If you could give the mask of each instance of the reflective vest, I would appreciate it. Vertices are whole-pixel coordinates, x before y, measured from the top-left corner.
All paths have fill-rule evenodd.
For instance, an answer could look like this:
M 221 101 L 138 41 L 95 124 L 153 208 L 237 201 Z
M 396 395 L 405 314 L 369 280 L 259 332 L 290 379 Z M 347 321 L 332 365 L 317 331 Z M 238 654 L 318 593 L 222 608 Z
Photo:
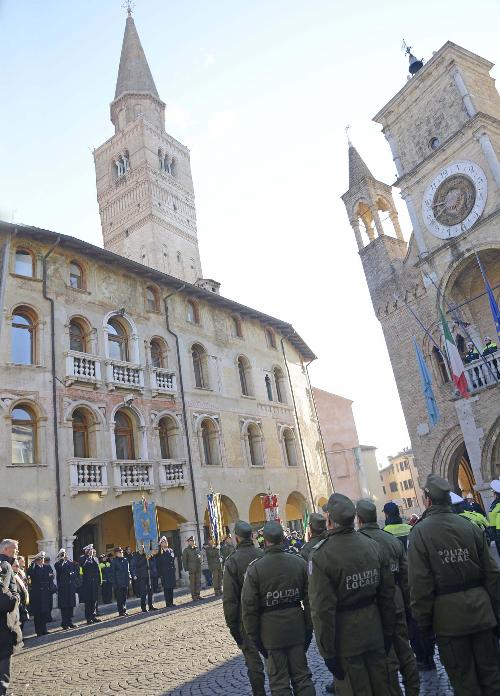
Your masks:
M 498 348 L 496 343 L 492 342 L 491 342 L 484 348 L 483 353 L 483 355 L 487 355 L 496 352 Z
M 489 526 L 494 529 L 499 530 L 500 528 L 500 500 L 495 500 L 492 504 L 488 517 Z
M 489 524 L 487 518 L 481 513 L 467 510 L 459 514 L 464 517 L 481 528 L 485 529 Z
M 480 357 L 479 351 L 475 348 L 472 349 L 466 353 L 465 358 L 465 362 L 468 363 L 479 359 Z
M 412 529 L 411 525 L 404 523 L 399 523 L 397 524 L 389 524 L 384 527 L 385 531 L 390 533 L 397 537 L 407 537 L 410 533 Z

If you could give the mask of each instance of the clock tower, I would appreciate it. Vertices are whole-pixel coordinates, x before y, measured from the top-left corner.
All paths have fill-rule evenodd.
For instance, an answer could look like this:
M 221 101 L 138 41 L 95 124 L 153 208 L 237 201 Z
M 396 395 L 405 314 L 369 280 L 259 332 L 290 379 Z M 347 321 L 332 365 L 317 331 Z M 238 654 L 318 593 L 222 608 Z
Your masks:
M 111 120 L 115 129 L 114 135 L 94 151 L 97 193 L 104 245 L 109 250 L 192 283 L 202 277 L 197 235 L 194 195 L 190 164 L 189 150 L 165 131 L 165 104 L 159 96 L 129 8 L 124 35 L 114 98 L 110 107 Z
M 356 240 L 375 311 L 383 329 L 422 482 L 432 470 L 449 479 L 457 492 L 474 491 L 487 502 L 490 480 L 500 475 L 500 352 L 468 364 L 466 357 L 471 342 L 482 354 L 486 336 L 498 341 L 477 256 L 497 296 L 500 288 L 500 98 L 490 73 L 493 63 L 449 41 L 425 64 L 410 65 L 410 74 L 405 85 L 375 116 L 390 146 L 397 174 L 395 183 L 408 209 L 412 230 L 407 244 L 398 229 L 387 188 L 366 170 L 362 179 L 353 175 L 355 160 L 349 147 L 350 186 L 343 198 Z M 453 388 L 438 310 L 443 309 L 464 363 L 469 398 L 462 398 Z M 437 424 L 430 424 L 413 347 L 414 337 L 422 350 L 433 380 L 433 391 L 441 414 Z

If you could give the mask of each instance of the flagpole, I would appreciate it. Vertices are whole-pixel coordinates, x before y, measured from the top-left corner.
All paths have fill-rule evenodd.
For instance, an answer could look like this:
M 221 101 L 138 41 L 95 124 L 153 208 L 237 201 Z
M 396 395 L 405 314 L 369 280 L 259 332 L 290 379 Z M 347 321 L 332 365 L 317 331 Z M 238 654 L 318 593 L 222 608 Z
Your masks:
M 442 356 L 443 353 L 440 345 L 436 341 L 430 332 L 425 326 L 422 322 L 417 315 L 406 301 L 404 301 L 404 305 L 410 312 L 419 325 L 423 330 L 425 334 L 426 334 Z M 400 298 L 395 293 L 395 299 L 399 300 Z

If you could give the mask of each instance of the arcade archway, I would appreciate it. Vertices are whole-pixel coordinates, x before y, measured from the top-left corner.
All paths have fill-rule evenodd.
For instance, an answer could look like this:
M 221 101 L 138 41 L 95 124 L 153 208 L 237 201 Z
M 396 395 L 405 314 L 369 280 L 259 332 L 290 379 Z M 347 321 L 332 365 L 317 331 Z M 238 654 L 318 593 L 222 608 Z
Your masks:
M 263 504 L 264 493 L 261 493 L 254 496 L 250 504 L 249 511 L 249 522 L 255 530 L 264 525 L 266 519 Z
M 304 514 L 307 508 L 307 502 L 304 496 L 299 491 L 294 491 L 287 498 L 285 510 L 285 515 L 287 522 L 287 526 L 292 530 L 303 531 L 303 520 Z
M 221 494 L 221 506 L 222 522 L 225 534 L 230 534 L 234 524 L 239 518 L 238 510 L 234 502 L 227 495 Z M 206 542 L 211 535 L 210 532 L 210 526 L 208 510 L 206 507 L 204 517 L 204 538 Z
M 15 509 L 6 507 L 0 507 L 0 518 L 1 538 L 8 538 L 18 540 L 19 544 L 19 554 L 27 558 L 34 555 L 39 551 L 37 541 L 43 539 L 43 535 L 38 525 L 25 513 Z
M 465 497 L 468 493 L 472 493 L 477 500 L 481 502 L 474 490 L 475 480 L 473 472 L 471 467 L 468 453 L 464 443 L 461 443 L 456 449 L 451 458 L 449 466 L 449 480 L 452 484 L 455 491 Z

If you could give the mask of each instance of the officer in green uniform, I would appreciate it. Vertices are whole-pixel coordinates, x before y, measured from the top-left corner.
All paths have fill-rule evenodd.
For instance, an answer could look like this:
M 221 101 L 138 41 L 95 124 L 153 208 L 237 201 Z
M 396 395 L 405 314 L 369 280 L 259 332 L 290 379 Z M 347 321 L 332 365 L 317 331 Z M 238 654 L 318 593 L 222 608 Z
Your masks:
M 192 536 L 187 539 L 188 545 L 182 552 L 182 563 L 183 569 L 189 574 L 190 588 L 193 601 L 201 599 L 200 595 L 201 583 L 201 554 L 195 543 L 194 537 Z
M 403 546 L 397 538 L 381 529 L 377 523 L 377 512 L 375 504 L 370 500 L 359 500 L 356 507 L 359 526 L 358 531 L 376 541 L 382 548 L 387 556 L 396 586 L 394 598 L 396 610 L 396 620 L 393 639 L 393 645 L 399 669 L 402 675 L 406 696 L 418 696 L 420 691 L 420 680 L 414 654 L 410 647 L 407 623 L 407 617 L 410 613 L 410 597 L 408 581 L 408 570 L 406 553 Z M 396 672 L 392 690 L 396 695 L 401 693 Z
M 241 594 L 245 573 L 250 562 L 263 556 L 264 552 L 254 546 L 252 539 L 252 528 L 247 522 L 240 520 L 235 523 L 235 533 L 237 544 L 236 549 L 228 558 L 224 566 L 223 583 L 223 608 L 225 620 L 231 634 L 243 654 L 252 691 L 253 696 L 266 696 L 264 685 L 265 681 L 264 670 L 262 660 L 256 647 L 249 639 L 243 627 L 241 617 Z
M 412 529 L 411 525 L 404 523 L 401 518 L 397 504 L 391 501 L 384 505 L 383 510 L 386 517 L 386 523 L 384 527 L 385 531 L 390 533 L 400 540 L 406 551 L 407 549 L 408 537 Z
M 420 521 L 414 526 L 408 552 L 410 588 L 412 612 L 423 634 L 435 632 L 441 660 L 447 672 L 456 696 L 472 696 L 500 694 L 500 675 L 498 645 L 498 619 L 500 612 L 500 571 L 489 553 L 484 535 L 476 526 L 450 511 L 450 483 L 435 474 L 429 474 L 423 493 L 428 506 Z
M 312 513 L 309 518 L 310 539 L 302 546 L 299 553 L 307 562 L 309 559 L 310 553 L 313 547 L 324 537 L 326 530 L 326 520 L 323 514 L 316 513 Z
M 283 529 L 279 523 L 272 521 L 265 524 L 263 532 L 266 546 L 264 556 L 250 563 L 245 576 L 242 593 L 242 617 L 245 630 L 266 660 L 266 667 L 272 696 L 315 696 L 315 690 L 307 662 L 306 655 L 313 633 L 308 598 L 308 586 L 307 563 L 298 555 L 287 553 L 283 546 Z
M 498 554 L 500 555 L 500 480 L 495 479 L 491 481 L 490 486 L 495 493 L 495 497 L 490 506 L 488 517 L 490 537 L 495 543 Z
M 231 535 L 227 535 L 223 540 L 220 546 L 220 554 L 222 562 L 223 568 L 226 560 L 233 552 L 235 548 L 231 541 Z
M 351 500 L 342 494 L 334 493 L 326 504 L 329 516 L 327 536 L 314 547 L 309 560 L 309 590 L 312 617 L 318 648 L 328 668 L 336 679 L 335 683 L 338 693 L 351 693 L 369 696 L 386 696 L 389 692 L 389 679 L 387 663 L 387 654 L 392 644 L 395 621 L 394 595 L 395 591 L 394 579 L 387 561 L 378 544 L 366 536 L 354 531 L 355 507 Z
M 212 574 L 212 579 L 215 596 L 220 596 L 222 593 L 222 562 L 219 548 L 216 545 L 214 539 L 209 539 L 209 546 L 206 547 L 205 551 L 207 559 L 208 567 Z

